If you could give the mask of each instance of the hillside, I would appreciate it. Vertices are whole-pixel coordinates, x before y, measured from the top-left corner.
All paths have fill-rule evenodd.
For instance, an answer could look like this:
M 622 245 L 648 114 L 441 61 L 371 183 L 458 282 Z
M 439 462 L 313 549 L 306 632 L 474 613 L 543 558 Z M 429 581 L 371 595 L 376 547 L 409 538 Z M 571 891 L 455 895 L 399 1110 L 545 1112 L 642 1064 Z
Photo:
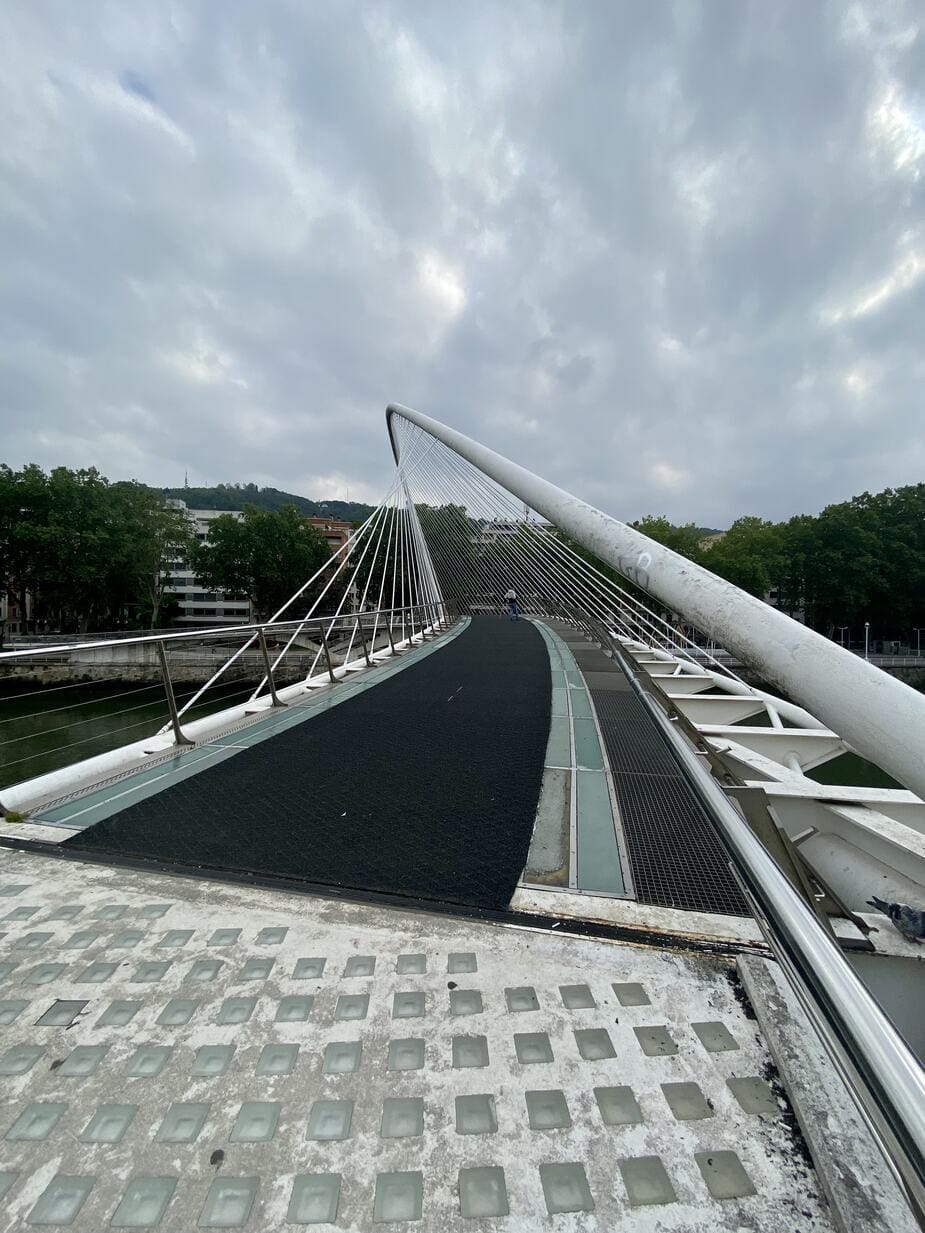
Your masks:
M 221 484 L 209 488 L 183 487 L 162 489 L 167 498 L 184 500 L 190 508 L 224 510 L 240 510 L 246 504 L 273 511 L 279 510 L 283 505 L 293 505 L 299 512 L 309 516 L 330 517 L 354 522 L 363 521 L 371 514 L 373 507 L 360 503 L 335 500 L 320 502 L 273 488 L 258 488 L 254 483 L 244 484 Z

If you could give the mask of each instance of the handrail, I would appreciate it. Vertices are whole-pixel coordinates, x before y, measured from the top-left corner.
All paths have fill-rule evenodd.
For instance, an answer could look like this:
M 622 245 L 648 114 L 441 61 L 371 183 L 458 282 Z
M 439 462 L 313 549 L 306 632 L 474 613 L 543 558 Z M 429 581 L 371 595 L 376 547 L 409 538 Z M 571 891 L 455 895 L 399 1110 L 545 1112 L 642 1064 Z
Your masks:
M 210 627 L 174 632 L 167 632 L 123 638 L 111 638 L 107 640 L 54 645 L 49 647 L 31 647 L 13 651 L 0 651 L 0 662 L 21 658 L 33 658 L 37 656 L 72 653 L 78 651 L 107 649 L 116 645 L 120 648 L 128 646 L 196 639 L 200 642 L 204 636 L 212 637 L 231 634 L 256 633 L 301 626 L 328 625 L 333 621 L 354 621 L 361 617 L 372 617 L 376 615 L 376 611 L 371 610 L 363 613 L 344 613 L 337 616 L 329 615 L 289 621 L 260 623 L 226 627 Z M 404 613 L 426 608 L 422 603 L 398 608 L 377 610 L 380 616 Z
M 871 1126 L 888 1161 L 902 1183 L 907 1198 L 921 1222 L 925 1222 L 925 1071 L 846 959 L 837 943 L 826 933 L 792 884 L 649 692 L 642 685 L 625 652 L 595 620 L 582 613 L 581 620 L 606 645 L 662 734 L 680 771 L 710 819 L 773 953 L 789 976 L 831 1056 Z

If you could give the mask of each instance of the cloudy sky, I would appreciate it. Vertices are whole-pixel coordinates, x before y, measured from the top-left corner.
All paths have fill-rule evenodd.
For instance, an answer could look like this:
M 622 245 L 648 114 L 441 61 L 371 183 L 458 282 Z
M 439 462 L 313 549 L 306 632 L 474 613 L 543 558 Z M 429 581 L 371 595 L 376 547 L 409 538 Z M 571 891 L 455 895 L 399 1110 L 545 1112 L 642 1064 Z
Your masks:
M 317 497 L 377 498 L 389 479 L 384 404 L 398 400 L 445 420 L 622 518 L 650 512 L 719 527 L 745 512 L 780 518 L 870 489 L 925 481 L 925 35 L 919 1 L 587 0 L 354 3 L 349 0 L 30 0 L 0 9 L 0 460 L 99 467 L 108 476 L 168 484 L 250 480 Z

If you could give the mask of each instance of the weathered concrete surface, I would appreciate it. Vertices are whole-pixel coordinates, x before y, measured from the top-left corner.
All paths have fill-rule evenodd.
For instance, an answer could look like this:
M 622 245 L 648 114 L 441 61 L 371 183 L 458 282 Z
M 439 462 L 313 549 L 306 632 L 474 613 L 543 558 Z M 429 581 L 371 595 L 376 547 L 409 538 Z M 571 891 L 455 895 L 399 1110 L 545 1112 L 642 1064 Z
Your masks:
M 776 963 L 745 955 L 737 960 L 738 971 L 800 1124 L 828 1198 L 833 1217 L 841 1233 L 915 1233 L 920 1228 L 851 1097 Z
M 0 977 L 1 1068 L 0 1173 L 14 1174 L 0 1205 L 0 1230 L 23 1229 L 56 1176 L 86 1178 L 89 1192 L 70 1228 L 79 1233 L 106 1229 L 127 1194 L 149 1185 L 146 1212 L 158 1214 L 156 1178 L 167 1205 L 146 1227 L 177 1233 L 198 1227 L 212 1186 L 252 1178 L 253 1200 L 233 1227 L 264 1231 L 289 1227 L 302 1185 L 337 1187 L 333 1227 L 358 1233 L 375 1227 L 376 1196 L 392 1174 L 416 1173 L 407 1195 L 410 1215 L 420 1185 L 421 1218 L 407 1228 L 477 1230 L 660 1233 L 830 1233 L 832 1226 L 814 1173 L 795 1150 L 788 1114 L 760 1078 L 770 1056 L 736 1000 L 728 962 L 654 950 L 76 863 L 0 849 L 0 961 L 15 965 Z M 319 1101 L 353 1102 L 345 1138 L 312 1138 Z M 14 1138 L 30 1105 L 62 1105 L 45 1139 Z M 165 1141 L 162 1124 L 175 1104 L 190 1104 L 188 1142 Z M 107 1131 L 131 1117 L 119 1141 L 89 1141 L 102 1116 Z M 258 1104 L 252 1130 L 264 1140 L 242 1138 L 248 1105 Z M 486 1219 L 462 1218 L 463 1191 Z M 80 978 L 96 963 L 107 965 L 98 984 Z M 57 1026 L 37 1022 L 54 1006 L 63 1014 Z M 732 1184 L 735 1196 L 718 1199 L 708 1188 Z M 298 1180 L 332 1174 L 336 1183 Z

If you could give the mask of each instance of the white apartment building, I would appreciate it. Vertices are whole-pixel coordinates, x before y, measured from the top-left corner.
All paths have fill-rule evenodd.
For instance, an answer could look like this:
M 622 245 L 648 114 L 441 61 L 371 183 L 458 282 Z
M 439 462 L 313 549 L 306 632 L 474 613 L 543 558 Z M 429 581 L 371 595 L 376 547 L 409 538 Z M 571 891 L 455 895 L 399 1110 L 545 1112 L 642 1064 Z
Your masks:
M 248 597 L 206 591 L 184 560 L 172 563 L 167 591 L 176 596 L 180 608 L 174 623 L 180 626 L 208 627 L 252 623 L 252 608 Z M 207 540 L 211 521 L 226 514 L 238 519 L 244 515 L 239 511 L 189 509 L 182 500 L 170 500 L 167 504 L 184 510 L 193 524 L 197 541 L 203 543 Z

